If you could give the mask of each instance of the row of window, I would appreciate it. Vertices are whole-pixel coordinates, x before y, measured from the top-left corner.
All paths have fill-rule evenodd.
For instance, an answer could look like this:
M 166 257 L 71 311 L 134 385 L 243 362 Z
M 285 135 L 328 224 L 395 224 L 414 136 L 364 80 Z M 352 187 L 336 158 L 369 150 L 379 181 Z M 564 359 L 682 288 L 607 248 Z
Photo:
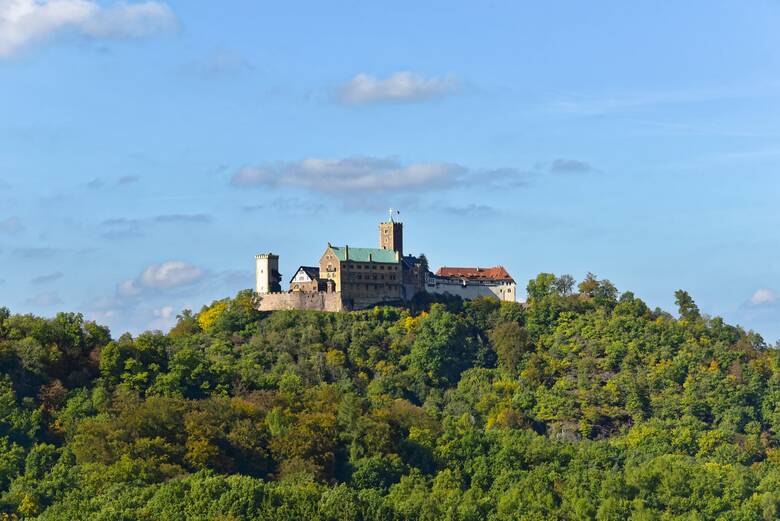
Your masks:
M 344 284 L 350 286 L 354 290 L 358 290 L 362 289 L 371 290 L 371 289 L 375 290 L 388 289 L 386 290 L 393 289 L 398 289 L 398 286 L 390 284 L 371 284 L 349 283 Z
M 369 269 L 378 270 L 386 270 L 391 271 L 397 269 L 395 265 L 373 264 L 357 264 L 349 263 L 344 266 L 347 267 L 352 267 L 356 269 L 360 269 L 371 270 Z
M 365 276 L 365 280 L 385 280 L 385 276 L 384 274 L 380 275 L 370 275 L 366 274 Z M 396 280 L 396 275 L 388 275 L 386 279 L 394 281 Z M 357 280 L 363 280 L 364 278 L 362 274 L 357 274 L 356 276 Z

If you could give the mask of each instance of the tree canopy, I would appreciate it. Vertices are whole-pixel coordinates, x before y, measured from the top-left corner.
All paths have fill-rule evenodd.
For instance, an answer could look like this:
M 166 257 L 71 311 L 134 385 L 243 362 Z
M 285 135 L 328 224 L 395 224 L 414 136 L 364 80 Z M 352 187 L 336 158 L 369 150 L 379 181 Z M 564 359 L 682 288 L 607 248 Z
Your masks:
M 48 318 L 16 314 L 0 307 L 0 519 L 83 520 L 518 520 L 768 520 L 780 518 L 780 354 L 756 334 L 702 314 L 688 292 L 675 292 L 680 317 L 649 307 L 631 292 L 619 293 L 613 284 L 590 274 L 579 284 L 567 275 L 542 274 L 529 282 L 527 305 L 489 300 L 419 299 L 411 309 L 384 307 L 349 314 L 296 311 L 257 312 L 251 290 L 213 303 L 196 312 L 183 311 L 174 329 L 113 338 L 107 329 L 71 312 Z

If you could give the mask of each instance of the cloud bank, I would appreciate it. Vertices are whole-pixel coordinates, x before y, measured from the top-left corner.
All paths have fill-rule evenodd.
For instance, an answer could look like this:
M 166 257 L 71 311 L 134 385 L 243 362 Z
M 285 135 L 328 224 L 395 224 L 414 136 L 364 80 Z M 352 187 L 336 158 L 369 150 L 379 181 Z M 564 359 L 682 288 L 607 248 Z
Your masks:
M 383 158 L 363 156 L 355 156 L 339 159 L 308 158 L 300 161 L 268 163 L 260 166 L 247 166 L 240 169 L 231 177 L 230 183 L 237 188 L 301 189 L 346 200 L 354 204 L 360 194 L 396 196 L 403 194 L 416 196 L 424 193 L 451 189 L 482 190 L 511 190 L 525 187 L 544 174 L 556 174 L 598 172 L 590 163 L 573 159 L 557 159 L 549 163 L 541 163 L 532 169 L 505 168 L 485 169 L 476 169 L 450 162 L 426 162 L 404 163 L 395 158 Z M 245 212 L 265 208 L 266 204 L 244 207 Z
M 342 103 L 348 105 L 363 105 L 387 102 L 417 102 L 442 97 L 455 92 L 459 86 L 455 77 L 436 77 L 426 78 L 420 75 L 407 71 L 403 71 L 394 74 L 384 80 L 364 73 L 358 74 L 351 80 L 340 87 L 338 91 L 338 100 Z
M 147 266 L 137 278 L 128 280 L 119 284 L 117 288 L 117 294 L 124 298 L 139 296 L 148 291 L 165 291 L 195 284 L 203 279 L 206 275 L 205 270 L 182 261 L 169 261 L 161 264 Z
M 109 6 L 104 6 L 93 0 L 0 0 L 0 59 L 9 58 L 34 44 L 51 38 L 57 35 L 67 33 L 96 38 L 137 38 L 172 28 L 176 22 L 173 12 L 166 4 L 153 1 L 137 3 L 119 3 Z
M 231 179 L 231 184 L 237 187 L 290 187 L 307 189 L 318 192 L 334 194 L 353 194 L 357 192 L 392 192 L 415 191 L 446 187 L 458 183 L 467 172 L 466 168 L 456 164 L 439 162 L 402 164 L 398 160 L 367 157 L 354 157 L 343 159 L 307 159 L 296 162 L 285 162 L 266 166 L 241 168 Z

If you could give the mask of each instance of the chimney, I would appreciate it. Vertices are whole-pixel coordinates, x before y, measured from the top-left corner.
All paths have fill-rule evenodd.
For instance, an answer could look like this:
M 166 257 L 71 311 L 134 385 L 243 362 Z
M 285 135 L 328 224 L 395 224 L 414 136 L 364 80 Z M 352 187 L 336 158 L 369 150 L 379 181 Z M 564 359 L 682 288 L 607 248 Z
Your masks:
M 349 249 L 348 245 L 345 245 L 345 261 L 348 261 L 349 259 Z

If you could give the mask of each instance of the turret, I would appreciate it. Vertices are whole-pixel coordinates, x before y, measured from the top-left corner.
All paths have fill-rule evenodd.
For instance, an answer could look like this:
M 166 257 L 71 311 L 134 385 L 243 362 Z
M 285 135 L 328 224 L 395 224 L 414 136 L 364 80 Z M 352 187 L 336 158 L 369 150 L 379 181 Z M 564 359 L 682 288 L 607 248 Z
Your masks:
M 401 257 L 403 256 L 403 223 L 394 221 L 393 216 L 393 210 L 390 210 L 390 216 L 389 221 L 380 223 L 379 231 L 380 235 L 379 245 L 381 249 L 394 251 L 398 252 Z
M 256 290 L 258 294 L 264 294 L 281 291 L 281 275 L 279 272 L 279 256 L 271 253 L 256 255 Z

